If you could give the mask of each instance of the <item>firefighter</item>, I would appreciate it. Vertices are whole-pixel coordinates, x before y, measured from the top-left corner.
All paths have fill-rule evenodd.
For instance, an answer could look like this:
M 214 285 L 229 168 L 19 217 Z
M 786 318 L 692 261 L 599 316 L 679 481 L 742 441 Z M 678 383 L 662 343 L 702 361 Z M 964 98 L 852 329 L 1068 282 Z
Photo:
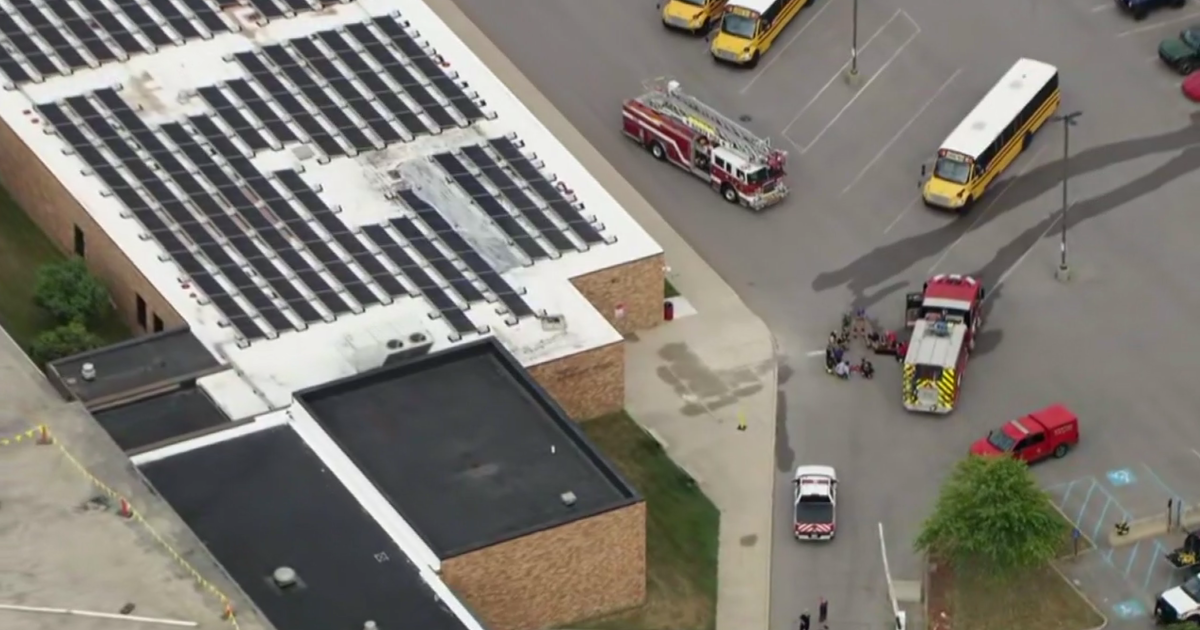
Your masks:
M 906 356 L 907 344 L 901 341 L 897 341 L 895 345 L 896 354 L 895 355 L 897 362 L 903 362 Z

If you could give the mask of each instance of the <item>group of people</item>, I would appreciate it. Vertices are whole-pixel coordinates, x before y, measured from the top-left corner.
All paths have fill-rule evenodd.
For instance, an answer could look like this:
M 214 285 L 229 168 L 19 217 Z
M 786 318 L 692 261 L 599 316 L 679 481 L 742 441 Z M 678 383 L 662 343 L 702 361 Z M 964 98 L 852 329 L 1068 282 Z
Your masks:
M 822 597 L 819 602 L 818 613 L 818 621 L 821 625 L 823 630 L 828 630 L 828 601 Z M 800 616 L 798 630 L 810 630 L 811 620 L 810 613 L 806 609 Z
M 845 346 L 840 342 L 836 333 L 831 333 L 830 342 L 827 346 L 825 353 L 825 362 L 827 373 L 842 379 L 849 379 L 852 374 L 856 372 L 868 379 L 872 378 L 874 374 L 873 364 L 864 356 L 858 364 L 851 364 L 845 357 Z

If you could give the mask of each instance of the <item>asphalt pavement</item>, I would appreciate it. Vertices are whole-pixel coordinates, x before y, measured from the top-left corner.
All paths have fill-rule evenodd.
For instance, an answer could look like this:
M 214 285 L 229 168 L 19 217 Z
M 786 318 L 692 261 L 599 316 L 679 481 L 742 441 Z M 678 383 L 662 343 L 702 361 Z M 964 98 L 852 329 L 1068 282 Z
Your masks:
M 876 626 L 884 593 L 875 524 L 885 523 L 894 575 L 916 578 L 922 566 L 910 543 L 936 495 L 938 483 L 974 438 L 1009 418 L 1061 400 L 1083 417 L 1083 444 L 1067 458 L 1037 467 L 1048 487 L 1145 464 L 1186 489 L 1200 460 L 1189 451 L 1200 444 L 1190 372 L 1200 340 L 1192 334 L 1200 309 L 1192 271 L 1200 262 L 1198 225 L 1191 214 L 1200 190 L 1200 115 L 1179 93 L 1179 80 L 1154 59 L 1157 41 L 1200 19 L 1200 4 L 1157 13 L 1136 23 L 1100 0 L 962 2 L 862 0 L 859 4 L 859 85 L 842 82 L 850 46 L 851 2 L 818 0 L 803 11 L 756 70 L 741 71 L 712 64 L 703 41 L 663 31 L 650 1 L 455 0 L 465 12 L 771 327 L 788 362 L 781 383 L 771 628 L 789 628 L 801 610 L 827 596 L 836 627 Z M 884 364 L 874 383 L 831 383 L 808 353 L 819 349 L 840 313 L 852 305 L 866 307 L 886 322 L 899 323 L 904 290 L 941 271 L 978 274 L 990 285 L 988 330 L 966 378 L 963 404 L 944 419 L 907 415 L 898 406 L 898 376 Z M 1085 111 L 1072 135 L 1069 253 L 1074 279 L 1067 285 L 1057 283 L 1062 171 L 1060 130 L 1050 125 L 969 215 L 957 218 L 926 210 L 917 200 L 920 166 L 1006 69 L 1021 55 L 1055 63 L 1062 70 L 1063 111 Z M 760 216 L 727 205 L 687 174 L 656 162 L 618 133 L 620 100 L 638 94 L 643 79 L 666 75 L 791 151 L 791 200 Z M 796 545 L 788 534 L 789 471 L 799 462 L 836 465 L 842 480 L 839 538 L 830 545 Z

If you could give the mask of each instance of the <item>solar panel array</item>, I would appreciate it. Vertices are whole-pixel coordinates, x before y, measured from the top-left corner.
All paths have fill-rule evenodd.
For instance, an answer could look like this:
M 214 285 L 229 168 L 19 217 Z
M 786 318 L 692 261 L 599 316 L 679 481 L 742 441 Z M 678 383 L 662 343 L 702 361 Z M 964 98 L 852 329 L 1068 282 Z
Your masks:
M 314 145 L 328 157 L 369 151 L 453 126 L 464 126 L 486 117 L 480 106 L 442 67 L 436 56 L 410 37 L 399 20 L 382 18 L 233 56 L 251 78 L 198 88 L 196 93 L 212 112 L 152 127 L 112 88 L 37 106 L 45 120 L 162 247 L 248 343 L 410 296 L 422 296 L 460 336 L 480 330 L 468 315 L 472 304 L 498 302 L 511 321 L 536 315 L 522 297 L 418 190 L 396 190 L 395 199 L 409 211 L 383 224 L 351 229 L 298 170 L 263 172 L 251 161 L 256 151 L 282 149 L 287 142 Z M 502 137 L 434 156 L 432 161 L 486 214 L 517 248 L 533 262 L 604 243 L 600 227 L 586 220 L 564 187 L 542 173 L 534 156 L 524 154 L 519 139 Z

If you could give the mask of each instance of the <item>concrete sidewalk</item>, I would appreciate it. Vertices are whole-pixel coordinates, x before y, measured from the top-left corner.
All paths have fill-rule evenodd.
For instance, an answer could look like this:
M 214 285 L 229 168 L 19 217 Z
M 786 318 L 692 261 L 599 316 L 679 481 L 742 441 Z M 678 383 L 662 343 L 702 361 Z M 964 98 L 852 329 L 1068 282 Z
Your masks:
M 665 221 L 450 0 L 426 0 L 429 5 L 556 136 L 663 247 L 671 269 L 670 279 L 699 313 L 629 339 L 627 359 L 627 408 L 631 416 L 662 440 L 670 457 L 694 476 L 722 513 L 717 630 L 767 630 L 769 622 L 771 541 L 777 375 L 774 341 L 765 325 Z M 738 415 L 743 413 L 748 425 L 744 432 L 737 429 Z

